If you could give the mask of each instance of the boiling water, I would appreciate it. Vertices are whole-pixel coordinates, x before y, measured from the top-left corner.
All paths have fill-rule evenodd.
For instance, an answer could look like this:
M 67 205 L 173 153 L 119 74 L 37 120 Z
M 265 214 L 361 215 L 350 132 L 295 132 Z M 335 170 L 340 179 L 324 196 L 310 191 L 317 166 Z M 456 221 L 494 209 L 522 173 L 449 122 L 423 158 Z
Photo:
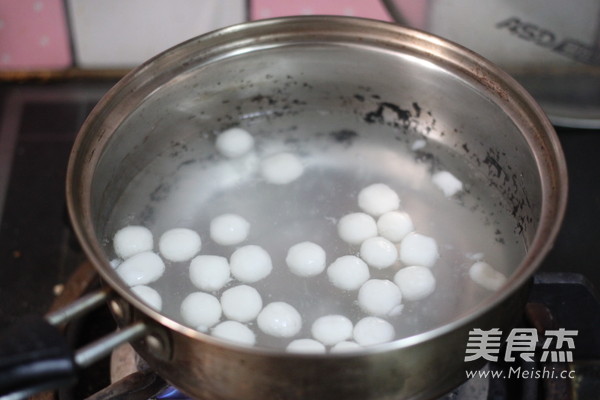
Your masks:
M 337 234 L 337 221 L 346 214 L 360 211 L 356 198 L 361 189 L 373 183 L 386 183 L 401 197 L 401 208 L 411 216 L 417 232 L 434 238 L 438 243 L 440 259 L 432 269 L 438 288 L 429 298 L 414 302 L 406 302 L 402 314 L 385 318 L 395 326 L 397 338 L 413 335 L 447 323 L 475 306 L 492 293 L 472 283 L 467 272 L 475 257 L 480 257 L 508 276 L 516 268 L 525 252 L 525 246 L 514 232 L 514 222 L 509 212 L 498 207 L 500 194 L 488 185 L 487 178 L 446 147 L 431 140 L 420 150 L 411 151 L 411 144 L 425 136 L 416 129 L 370 124 L 359 118 L 314 112 L 299 118 L 295 116 L 272 119 L 259 116 L 242 121 L 241 125 L 254 135 L 256 143 L 254 152 L 240 159 L 230 160 L 218 155 L 214 149 L 214 133 L 202 131 L 165 151 L 138 174 L 121 196 L 107 225 L 106 252 L 114 258 L 110 236 L 120 228 L 130 224 L 143 224 L 153 231 L 156 240 L 166 230 L 177 227 L 187 227 L 198 231 L 203 241 L 201 253 L 229 257 L 236 247 L 216 245 L 209 237 L 209 223 L 215 217 L 224 213 L 239 214 L 249 221 L 251 226 L 249 237 L 242 245 L 255 244 L 267 249 L 273 261 L 273 271 L 267 278 L 252 285 L 262 294 L 264 306 L 273 301 L 284 301 L 296 307 L 303 317 L 302 331 L 293 338 L 311 338 L 310 327 L 316 318 L 329 314 L 344 314 L 355 323 L 366 315 L 357 305 L 357 291 L 345 291 L 332 286 L 324 272 L 316 277 L 304 278 L 291 273 L 285 263 L 286 252 L 292 245 L 304 241 L 313 241 L 326 249 L 328 265 L 342 255 L 358 254 L 358 246 L 351 246 L 342 241 Z M 181 323 L 180 303 L 190 293 L 198 290 L 189 281 L 189 263 L 167 263 L 167 270 L 160 280 L 151 284 L 163 297 L 163 314 Z M 292 152 L 300 157 L 305 167 L 304 175 L 288 185 L 271 185 L 260 178 L 259 165 L 261 158 L 282 151 Z M 448 199 L 431 181 L 431 173 L 439 170 L 448 170 L 463 181 L 466 190 Z M 291 339 L 278 339 L 262 334 L 254 322 L 248 323 L 257 335 L 257 346 L 285 347 Z M 398 262 L 385 270 L 370 269 L 371 278 L 391 279 L 402 265 Z M 213 295 L 219 297 L 222 291 L 239 283 L 234 280 Z

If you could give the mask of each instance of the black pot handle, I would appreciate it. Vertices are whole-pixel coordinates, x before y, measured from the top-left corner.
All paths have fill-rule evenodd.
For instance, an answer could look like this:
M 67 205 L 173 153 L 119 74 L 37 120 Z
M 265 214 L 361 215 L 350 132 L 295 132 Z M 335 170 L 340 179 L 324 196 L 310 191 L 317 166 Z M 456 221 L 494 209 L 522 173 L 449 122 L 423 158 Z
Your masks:
M 104 337 L 77 351 L 73 351 L 62 334 L 61 325 L 92 310 L 107 300 L 110 294 L 109 290 L 99 290 L 83 297 L 64 308 L 50 314 L 45 317 L 33 316 L 23 318 L 0 333 L 0 400 L 14 400 L 23 399 L 35 393 L 72 384 L 76 381 L 79 369 L 90 365 L 111 352 L 118 345 L 138 338 L 146 333 L 148 327 L 142 322 L 138 322 Z
M 0 396 L 5 394 L 12 393 L 11 398 L 17 398 L 35 393 L 35 392 L 66 385 L 74 383 L 77 369 L 73 352 L 69 347 L 66 340 L 59 329 L 47 322 L 45 318 L 37 316 L 30 316 L 21 319 L 4 331 L 0 337 Z

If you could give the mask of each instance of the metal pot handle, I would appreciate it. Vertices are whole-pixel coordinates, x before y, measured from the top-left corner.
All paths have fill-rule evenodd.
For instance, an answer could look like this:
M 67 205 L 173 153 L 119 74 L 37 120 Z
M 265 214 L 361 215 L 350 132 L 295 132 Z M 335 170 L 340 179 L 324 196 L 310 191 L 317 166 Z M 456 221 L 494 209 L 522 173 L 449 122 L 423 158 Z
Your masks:
M 136 322 L 97 340 L 76 351 L 70 348 L 60 328 L 64 324 L 93 310 L 108 300 L 111 295 L 110 289 L 102 289 L 84 296 L 67 306 L 49 314 L 45 317 L 36 316 L 24 317 L 0 334 L 0 399 L 11 400 L 23 399 L 38 392 L 72 384 L 76 381 L 78 370 L 92 364 L 108 354 L 119 345 L 142 337 L 149 328 L 142 322 Z

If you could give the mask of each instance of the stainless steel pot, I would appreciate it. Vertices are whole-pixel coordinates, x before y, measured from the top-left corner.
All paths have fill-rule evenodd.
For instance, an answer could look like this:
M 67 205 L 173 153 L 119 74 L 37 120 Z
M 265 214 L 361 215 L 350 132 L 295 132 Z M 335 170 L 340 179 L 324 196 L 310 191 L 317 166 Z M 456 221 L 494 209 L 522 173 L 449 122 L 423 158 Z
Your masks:
M 68 171 L 67 198 L 73 225 L 84 250 L 114 294 L 110 304 L 120 325 L 124 327 L 116 341 L 130 340 L 138 352 L 162 376 L 192 396 L 215 399 L 426 399 L 445 392 L 465 380 L 465 369 L 479 366 L 463 362 L 469 329 L 509 328 L 521 315 L 529 279 L 553 243 L 564 213 L 567 185 L 565 163 L 553 128 L 531 97 L 511 77 L 472 52 L 431 35 L 381 22 L 338 17 L 296 17 L 255 22 L 226 28 L 178 45 L 129 73 L 101 101 L 83 125 L 72 152 Z M 399 340 L 357 353 L 318 355 L 297 355 L 266 348 L 244 348 L 218 340 L 182 324 L 167 308 L 161 314 L 134 296 L 110 265 L 110 239 L 120 225 L 139 221 L 161 232 L 171 223 L 190 224 L 205 222 L 225 206 L 271 215 L 270 224 L 282 217 L 311 220 L 305 206 L 319 193 L 339 193 L 343 189 L 355 190 L 373 179 L 407 183 L 407 207 L 413 207 L 417 224 L 439 219 L 439 234 L 453 239 L 462 252 L 478 246 L 503 265 L 510 279 L 497 293 L 486 293 L 473 287 L 460 264 L 439 267 L 440 278 L 452 283 L 432 308 L 433 323 L 419 326 Z M 261 189 L 249 174 L 253 161 L 233 170 L 220 166 L 214 155 L 214 135 L 233 125 L 243 125 L 254 133 L 259 147 L 266 153 L 292 145 L 316 175 L 310 192 L 286 188 L 296 200 L 291 205 L 278 202 L 282 193 Z M 451 170 L 467 183 L 466 195 L 455 200 L 435 200 L 426 184 L 426 173 L 441 167 Z M 332 213 L 355 202 L 351 198 L 333 197 L 319 206 Z M 300 233 L 289 226 L 270 236 L 275 257 L 288 232 Z M 77 356 L 79 363 L 87 363 L 103 352 L 88 348 Z M 413 152 L 405 151 L 413 140 L 426 140 L 428 148 Z M 186 290 L 172 285 L 165 304 Z M 49 320 L 58 322 L 71 315 L 72 311 L 53 314 Z M 329 235 L 316 229 L 310 233 L 326 241 Z M 448 225 L 458 218 L 462 225 Z

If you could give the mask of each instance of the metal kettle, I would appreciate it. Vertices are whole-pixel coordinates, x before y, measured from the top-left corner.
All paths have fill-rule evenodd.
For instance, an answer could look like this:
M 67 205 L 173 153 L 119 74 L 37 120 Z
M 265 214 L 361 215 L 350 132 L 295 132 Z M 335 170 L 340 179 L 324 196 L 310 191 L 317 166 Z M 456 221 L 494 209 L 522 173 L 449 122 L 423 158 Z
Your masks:
M 416 2 L 412 0 L 382 0 L 391 15 L 397 23 L 430 32 L 458 43 L 486 57 L 512 75 L 536 98 L 555 125 L 583 128 L 600 128 L 600 2 L 596 0 L 507 0 L 498 1 L 464 0 L 429 0 Z

